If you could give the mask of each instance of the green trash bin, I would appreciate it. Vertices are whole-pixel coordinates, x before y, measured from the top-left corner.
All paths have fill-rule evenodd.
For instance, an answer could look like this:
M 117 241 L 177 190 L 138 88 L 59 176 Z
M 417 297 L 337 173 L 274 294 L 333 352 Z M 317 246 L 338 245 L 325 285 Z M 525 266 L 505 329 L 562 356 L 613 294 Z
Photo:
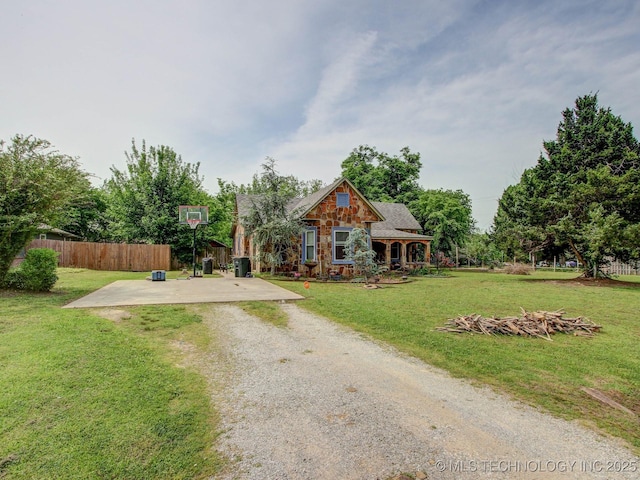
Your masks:
M 250 259 L 249 257 L 235 257 L 233 260 L 235 273 L 235 277 L 245 277 L 251 272 Z
M 211 258 L 203 258 L 202 262 L 202 266 L 203 274 L 212 274 L 213 272 L 213 259 Z

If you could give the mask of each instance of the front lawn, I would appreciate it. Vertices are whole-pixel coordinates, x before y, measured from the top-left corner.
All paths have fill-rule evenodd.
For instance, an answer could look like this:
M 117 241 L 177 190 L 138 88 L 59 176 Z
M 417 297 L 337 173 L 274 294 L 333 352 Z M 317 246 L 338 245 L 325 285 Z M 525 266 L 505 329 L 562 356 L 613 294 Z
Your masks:
M 216 416 L 210 405 L 206 381 L 194 370 L 176 367 L 177 356 L 169 344 L 180 339 L 200 339 L 195 344 L 205 348 L 208 334 L 199 316 L 184 306 L 152 306 L 123 309 L 124 316 L 105 320 L 93 310 L 59 308 L 64 304 L 117 279 L 145 279 L 145 273 L 99 272 L 76 269 L 59 269 L 60 279 L 50 294 L 40 294 L 0 291 L 0 455 L 0 478 L 49 478 L 84 479 L 113 478 L 146 479 L 205 478 L 218 472 L 221 460 L 212 448 L 215 439 Z
M 449 371 L 453 375 L 486 384 L 567 419 L 574 419 L 626 440 L 640 450 L 640 431 L 638 427 L 640 408 L 640 285 L 590 286 L 569 281 L 576 273 L 539 273 L 529 276 L 513 276 L 504 274 L 458 272 L 447 278 L 420 278 L 403 285 L 384 285 L 382 289 L 368 290 L 357 284 L 312 283 L 308 292 L 299 282 L 275 282 L 308 298 L 299 305 L 392 345 L 402 351 Z M 520 306 L 528 311 L 563 309 L 569 317 L 584 316 L 604 327 L 593 339 L 556 334 L 551 342 L 545 339 L 446 333 L 435 330 L 450 318 L 475 313 L 485 316 L 511 316 L 520 314 Z M 596 388 L 636 413 L 635 417 L 594 400 L 582 391 L 581 387 Z

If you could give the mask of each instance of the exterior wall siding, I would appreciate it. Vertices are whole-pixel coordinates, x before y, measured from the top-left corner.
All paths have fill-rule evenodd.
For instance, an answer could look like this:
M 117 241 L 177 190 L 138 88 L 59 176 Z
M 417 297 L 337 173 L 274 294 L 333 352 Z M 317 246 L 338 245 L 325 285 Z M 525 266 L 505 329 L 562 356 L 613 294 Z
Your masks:
M 371 223 L 379 221 L 379 217 L 367 204 L 347 183 L 343 182 L 320 203 L 306 215 L 308 225 L 318 228 L 318 266 L 313 273 L 327 275 L 329 271 L 333 271 L 346 274 L 351 270 L 351 265 L 340 263 L 334 263 L 333 259 L 332 230 L 337 227 L 358 228 L 371 229 Z M 338 193 L 349 193 L 349 207 L 337 207 Z
M 297 239 L 287 255 L 287 261 L 279 270 L 283 272 L 299 272 L 304 275 L 317 276 L 327 276 L 333 274 L 352 275 L 353 269 L 351 263 L 342 259 L 336 259 L 334 253 L 334 232 L 344 229 L 362 228 L 370 232 L 373 223 L 382 221 L 380 215 L 351 185 L 348 181 L 343 180 L 315 206 L 307 211 L 303 219 L 308 229 L 315 231 L 316 257 L 313 262 L 305 264 L 306 256 L 306 244 L 304 231 Z M 235 256 L 250 256 L 253 271 L 260 271 L 261 265 L 255 261 L 254 245 L 246 235 L 244 227 L 238 222 L 235 228 L 233 252 Z M 378 255 L 390 265 L 391 238 L 376 242 Z M 423 243 L 422 239 L 416 242 L 404 239 L 393 241 L 398 243 L 398 254 L 404 258 L 413 251 L 408 248 L 412 243 Z M 398 229 L 399 232 L 419 233 L 413 229 Z M 429 248 L 428 242 L 425 247 L 428 260 Z M 401 264 L 405 267 L 405 259 Z

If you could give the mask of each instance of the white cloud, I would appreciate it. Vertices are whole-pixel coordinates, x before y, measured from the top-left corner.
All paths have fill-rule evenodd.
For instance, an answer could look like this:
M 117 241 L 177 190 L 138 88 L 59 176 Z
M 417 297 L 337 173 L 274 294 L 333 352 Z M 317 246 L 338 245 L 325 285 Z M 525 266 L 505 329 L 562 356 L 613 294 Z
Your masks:
M 571 105 L 577 96 L 598 91 L 601 103 L 637 126 L 640 119 L 640 71 L 639 36 L 640 10 L 636 2 L 514 2 L 440 1 L 385 2 L 328 0 L 324 2 L 200 0 L 149 2 L 103 2 L 27 0 L 3 6 L 3 27 L 0 31 L 0 53 L 3 59 L 3 86 L 0 90 L 0 139 L 16 133 L 32 133 L 50 140 L 62 151 L 79 156 L 86 169 L 105 179 L 112 164 L 122 168 L 132 138 L 172 146 L 186 161 L 203 163 L 201 170 L 213 190 L 216 177 L 239 182 L 248 181 L 267 155 L 276 158 L 283 173 L 329 181 L 339 175 L 341 162 L 357 145 L 368 144 L 394 155 L 405 145 L 423 155 L 422 183 L 429 188 L 460 188 L 471 194 L 480 227 L 488 227 L 503 189 L 518 178 L 523 169 L 535 163 L 543 140 L 553 137 L 563 109 Z

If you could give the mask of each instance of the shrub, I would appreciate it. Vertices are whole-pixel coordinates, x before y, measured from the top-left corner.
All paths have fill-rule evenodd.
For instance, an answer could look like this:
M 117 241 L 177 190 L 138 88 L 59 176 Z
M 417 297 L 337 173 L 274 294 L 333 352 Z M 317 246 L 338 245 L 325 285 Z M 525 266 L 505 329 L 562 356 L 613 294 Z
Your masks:
M 438 252 L 433 255 L 432 265 L 436 265 L 436 268 L 454 268 L 456 265 L 454 261 L 450 258 L 446 256 L 443 252 Z
M 528 265 L 524 264 L 517 263 L 512 265 L 506 265 L 504 268 L 504 272 L 508 274 L 517 275 L 529 275 L 532 269 L 532 267 Z
M 13 289 L 20 290 L 25 290 L 25 285 L 24 276 L 22 272 L 19 268 L 14 268 L 16 269 L 9 270 L 0 285 L 3 288 Z
M 425 266 L 415 269 L 411 270 L 407 273 L 411 276 L 426 276 L 431 274 L 430 268 Z
M 56 282 L 58 278 L 56 271 L 58 253 L 53 250 L 44 248 L 36 248 L 27 251 L 24 260 L 18 268 L 9 272 L 5 280 L 7 287 L 17 289 L 21 289 L 35 291 L 50 291 Z

